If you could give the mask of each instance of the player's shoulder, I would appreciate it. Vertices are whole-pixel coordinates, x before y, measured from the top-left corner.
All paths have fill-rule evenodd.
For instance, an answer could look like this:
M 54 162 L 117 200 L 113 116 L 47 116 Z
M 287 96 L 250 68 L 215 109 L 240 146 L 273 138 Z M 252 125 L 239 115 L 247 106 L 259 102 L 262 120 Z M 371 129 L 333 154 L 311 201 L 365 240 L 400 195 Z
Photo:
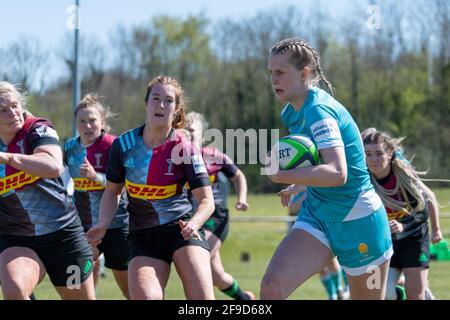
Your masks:
M 64 151 L 67 152 L 74 148 L 78 143 L 79 141 L 79 136 L 75 136 L 67 140 L 64 145 Z
M 143 130 L 143 126 L 135 128 L 134 128 L 127 131 L 123 133 L 116 138 L 115 138 L 113 143 L 119 144 L 121 151 L 124 152 L 131 150 L 136 144 L 136 138 Z
M 27 116 L 24 123 L 23 128 L 24 130 L 29 132 L 38 130 L 38 128 L 46 128 L 48 127 L 53 128 L 53 127 L 52 123 L 48 120 L 44 118 L 42 118 L 31 116 Z
M 116 138 L 116 136 L 107 133 L 103 133 L 100 137 L 97 142 L 98 147 L 101 149 L 107 150 L 108 149 L 112 146 L 113 143 Z
M 172 130 L 169 137 L 168 141 L 166 143 L 170 144 L 173 148 L 177 148 L 178 149 L 183 153 L 187 152 L 188 151 L 191 153 L 199 153 L 200 151 L 195 146 L 193 142 L 182 134 L 181 134 L 176 130 Z
M 43 118 L 39 118 L 31 116 L 27 116 L 24 125 L 22 129 L 25 134 L 33 139 L 39 138 L 44 139 L 50 138 L 55 139 L 59 141 L 59 137 L 51 122 L 48 120 Z
M 107 133 L 105 133 L 101 136 L 101 140 L 107 143 L 112 143 L 117 137 L 117 136 Z
M 209 146 L 207 146 L 202 148 L 202 154 L 205 155 L 214 156 L 214 157 L 223 155 L 224 154 L 217 149 L 217 148 Z

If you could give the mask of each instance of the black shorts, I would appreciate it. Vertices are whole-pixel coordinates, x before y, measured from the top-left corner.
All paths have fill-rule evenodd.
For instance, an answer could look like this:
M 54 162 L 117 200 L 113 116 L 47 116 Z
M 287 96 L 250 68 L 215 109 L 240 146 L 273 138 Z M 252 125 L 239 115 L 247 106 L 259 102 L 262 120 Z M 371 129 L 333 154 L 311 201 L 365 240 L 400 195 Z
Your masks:
M 423 233 L 425 234 L 421 234 L 404 238 L 400 240 L 393 240 L 393 247 L 394 253 L 391 259 L 390 263 L 390 267 L 399 269 L 419 267 L 424 268 L 428 268 L 430 255 L 429 254 L 429 241 L 428 232 Z
M 203 228 L 199 230 L 201 240 L 194 239 L 186 240 L 182 237 L 180 228 L 177 220 L 163 225 L 136 231 L 130 232 L 128 239 L 129 239 L 130 262 L 134 257 L 141 256 L 145 256 L 165 261 L 170 265 L 172 261 L 172 257 L 175 252 L 182 247 L 192 245 L 201 247 L 209 251 L 209 245 L 205 238 L 204 232 Z
M 207 230 L 210 231 L 222 241 L 223 244 L 229 232 L 229 212 L 227 208 L 216 207 L 215 211 L 209 219 L 205 223 L 203 227 Z
M 103 253 L 105 260 L 105 267 L 115 270 L 124 271 L 128 269 L 129 256 L 128 239 L 128 227 L 121 227 L 123 228 L 108 229 L 101 243 L 97 247 L 99 251 L 99 254 Z
M 77 219 L 66 227 L 55 232 L 45 235 L 28 237 L 11 235 L 0 235 L 0 253 L 6 249 L 12 247 L 25 247 L 34 251 L 43 263 L 53 285 L 60 287 L 65 287 L 69 285 L 75 285 L 75 281 L 82 283 L 89 277 L 93 270 L 92 265 L 93 253 L 84 233 L 79 219 Z

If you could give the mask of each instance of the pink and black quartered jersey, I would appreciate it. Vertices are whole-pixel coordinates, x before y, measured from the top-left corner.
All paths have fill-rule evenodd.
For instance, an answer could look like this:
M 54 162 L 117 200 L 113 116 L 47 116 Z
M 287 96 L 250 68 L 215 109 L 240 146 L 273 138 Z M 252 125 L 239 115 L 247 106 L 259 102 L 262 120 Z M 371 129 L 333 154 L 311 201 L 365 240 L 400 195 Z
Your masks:
M 100 182 L 94 181 L 80 176 L 80 166 L 83 164 L 85 156 L 97 173 L 105 174 L 107 166 L 110 149 L 116 137 L 103 132 L 102 135 L 91 145 L 86 148 L 81 142 L 79 136 L 72 138 L 65 143 L 64 148 L 65 152 L 64 161 L 68 168 L 71 176 L 74 182 L 74 200 L 85 231 L 98 222 L 100 202 L 105 188 Z M 128 226 L 128 214 L 125 209 L 126 203 L 124 194 L 120 199 L 119 206 L 115 216 L 108 228 L 111 229 L 120 228 Z
M 36 236 L 43 235 L 57 231 L 72 223 L 77 217 L 77 213 L 71 198 L 67 192 L 61 177 L 49 179 L 31 175 L 8 165 L 0 164 L 0 234 L 5 234 L 23 236 Z M 59 145 L 59 137 L 48 120 L 28 116 L 22 128 L 8 145 L 0 140 L 0 151 L 32 155 L 35 148 L 45 145 Z
M 156 148 L 150 148 L 145 145 L 143 138 L 144 125 L 124 133 L 114 141 L 110 153 L 107 172 L 107 180 L 114 183 L 125 183 L 127 192 L 130 232 L 142 229 L 149 228 L 175 221 L 185 215 L 191 215 L 193 211 L 192 206 L 188 199 L 186 192 L 183 192 L 183 187 L 187 181 L 192 189 L 210 185 L 206 169 L 200 151 L 194 148 L 191 143 L 172 130 L 164 144 Z M 171 156 L 174 149 L 175 157 Z M 184 161 L 179 161 L 182 156 Z
M 224 197 L 219 187 L 218 174 L 220 172 L 224 173 L 227 178 L 233 178 L 236 174 L 239 169 L 227 155 L 221 152 L 217 148 L 211 147 L 203 147 L 202 150 L 202 155 L 205 162 L 211 185 L 212 185 L 213 194 L 216 208 L 227 208 Z

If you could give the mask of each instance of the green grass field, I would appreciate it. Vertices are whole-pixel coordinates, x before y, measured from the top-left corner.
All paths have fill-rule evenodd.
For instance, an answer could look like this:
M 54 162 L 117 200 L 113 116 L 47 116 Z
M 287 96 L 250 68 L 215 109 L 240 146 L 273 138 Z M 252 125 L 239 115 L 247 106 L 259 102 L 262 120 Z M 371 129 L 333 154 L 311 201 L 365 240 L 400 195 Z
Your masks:
M 287 231 L 286 223 L 282 221 L 253 221 L 241 222 L 234 219 L 231 224 L 229 236 L 222 249 L 222 260 L 227 271 L 235 276 L 244 290 L 252 290 L 258 297 L 260 282 L 272 255 L 276 247 Z M 249 202 L 251 207 L 249 211 L 245 213 L 238 212 L 232 207 L 236 198 L 230 197 L 229 202 L 232 217 L 267 217 L 272 216 L 285 217 L 286 209 L 282 208 L 276 195 L 250 195 Z M 437 299 L 450 299 L 450 261 L 444 262 L 432 261 L 430 269 L 430 285 Z M 326 299 L 326 295 L 318 276 L 314 276 L 292 294 L 291 299 Z M 97 289 L 97 299 L 122 299 L 121 294 L 115 284 L 112 274 L 108 272 L 106 278 L 100 280 Z M 172 272 L 166 292 L 166 299 L 184 299 L 183 289 L 174 267 Z M 59 299 L 47 277 L 35 290 L 36 295 L 38 299 Z M 450 200 L 450 189 L 435 189 L 440 204 L 447 204 Z M 450 219 L 440 219 L 445 238 L 450 239 Z M 230 299 L 221 292 L 216 290 L 216 299 Z M 248 261 L 241 261 L 242 253 L 248 253 L 250 258 Z M 450 212 L 450 206 L 440 210 Z

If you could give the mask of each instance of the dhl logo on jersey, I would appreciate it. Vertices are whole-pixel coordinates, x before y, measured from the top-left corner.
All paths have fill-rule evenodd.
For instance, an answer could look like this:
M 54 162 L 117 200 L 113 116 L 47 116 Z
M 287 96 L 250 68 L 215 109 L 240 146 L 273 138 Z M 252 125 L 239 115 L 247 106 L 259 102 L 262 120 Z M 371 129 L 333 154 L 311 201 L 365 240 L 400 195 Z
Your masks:
M 91 179 L 85 178 L 73 178 L 74 184 L 74 189 L 77 191 L 95 191 L 104 190 L 105 188 L 100 182 L 89 180 Z
M 132 197 L 145 200 L 159 200 L 168 198 L 176 194 L 177 184 L 170 185 L 164 186 L 156 186 L 150 185 L 136 184 L 126 180 L 126 187 L 129 195 Z
M 397 220 L 402 218 L 408 215 L 408 212 L 402 211 L 395 211 L 397 212 L 392 212 L 388 213 L 388 220 Z
M 211 175 L 210 174 L 209 179 L 212 186 L 214 184 L 216 180 L 216 176 L 215 175 Z M 190 187 L 188 182 L 186 182 L 184 187 L 188 190 L 190 190 Z
M 33 176 L 24 172 L 20 171 L 16 173 L 0 179 L 0 195 L 2 195 L 9 192 L 9 191 L 18 189 L 24 186 L 32 183 L 38 180 L 40 177 Z

